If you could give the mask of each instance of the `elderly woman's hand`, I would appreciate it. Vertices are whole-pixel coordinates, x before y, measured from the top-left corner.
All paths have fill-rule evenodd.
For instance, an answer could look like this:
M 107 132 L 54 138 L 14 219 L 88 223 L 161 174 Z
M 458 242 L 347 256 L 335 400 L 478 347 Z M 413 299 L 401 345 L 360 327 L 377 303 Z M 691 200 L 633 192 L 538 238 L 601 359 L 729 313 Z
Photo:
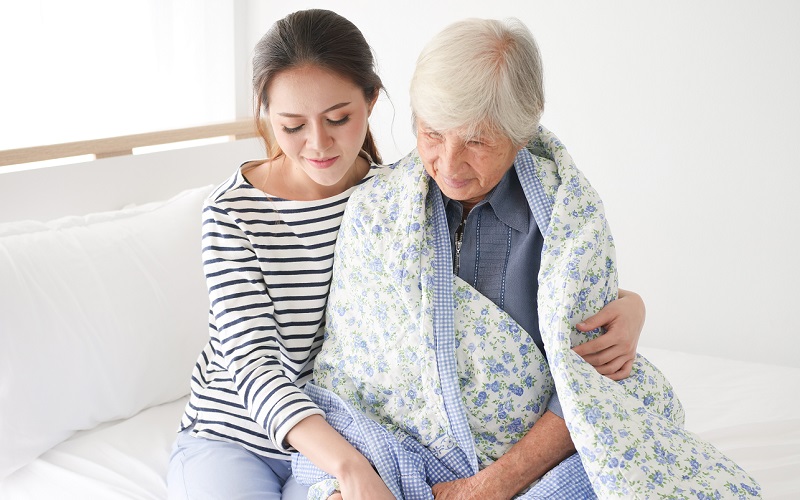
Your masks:
M 618 298 L 607 305 L 595 315 L 576 325 L 580 331 L 587 332 L 603 326 L 607 332 L 597 338 L 573 348 L 575 352 L 596 368 L 599 373 L 615 380 L 622 380 L 630 375 L 640 335 L 644 324 L 646 312 L 644 302 L 638 294 L 620 289 Z
M 490 500 L 511 498 L 512 494 L 499 491 L 497 487 L 491 487 L 481 479 L 480 473 L 473 476 L 448 482 L 435 484 L 432 488 L 432 492 L 435 500 Z

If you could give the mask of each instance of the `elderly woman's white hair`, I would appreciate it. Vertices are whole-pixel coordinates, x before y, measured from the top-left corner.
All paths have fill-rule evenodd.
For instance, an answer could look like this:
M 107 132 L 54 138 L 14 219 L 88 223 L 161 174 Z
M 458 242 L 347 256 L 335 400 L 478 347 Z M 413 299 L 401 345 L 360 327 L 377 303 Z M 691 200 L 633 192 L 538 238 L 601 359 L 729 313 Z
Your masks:
M 418 119 L 434 130 L 439 131 L 462 129 L 467 137 L 476 137 L 487 127 L 508 137 L 514 144 L 523 145 L 535 136 L 544 105 L 542 66 L 539 51 L 532 34 L 522 22 L 514 18 L 505 20 L 468 19 L 454 23 L 435 36 L 425 47 L 419 57 L 411 83 L 410 95 L 415 127 Z

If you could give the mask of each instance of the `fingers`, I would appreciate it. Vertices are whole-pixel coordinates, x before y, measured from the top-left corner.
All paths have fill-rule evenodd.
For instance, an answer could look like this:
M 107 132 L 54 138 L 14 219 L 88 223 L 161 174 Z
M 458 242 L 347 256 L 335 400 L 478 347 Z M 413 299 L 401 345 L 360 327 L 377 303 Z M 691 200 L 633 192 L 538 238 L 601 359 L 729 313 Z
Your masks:
M 619 360 L 616 364 L 615 368 L 620 369 L 624 362 L 635 359 L 636 353 L 636 345 L 628 342 L 623 342 L 619 343 L 615 343 L 603 350 L 590 353 L 582 357 L 595 368 L 607 365 L 611 365 L 615 360 Z
M 596 329 L 610 322 L 614 316 L 613 311 L 608 310 L 609 306 L 606 306 L 594 315 L 577 324 L 576 327 L 583 332 L 588 332 Z
M 633 354 L 627 349 L 620 345 L 614 345 L 599 352 L 591 353 L 583 357 L 585 361 L 592 365 L 599 371 L 603 369 L 602 374 L 606 374 L 614 372 L 621 368 L 625 361 L 632 358 Z
M 625 359 L 632 359 L 635 355 L 636 345 L 630 335 L 625 335 L 622 325 L 615 324 L 608 326 L 608 330 L 602 335 L 573 348 L 574 351 L 592 365 L 596 367 L 609 363 L 617 357 L 622 357 Z
M 614 335 L 609 335 L 609 333 L 614 333 L 609 331 L 605 334 L 579 345 L 574 347 L 573 350 L 579 355 L 591 363 L 596 366 L 596 363 L 590 361 L 587 357 L 605 350 L 614 345 L 615 343 Z
M 607 334 L 575 347 L 572 349 L 601 374 L 615 380 L 621 380 L 630 375 L 635 355 L 635 346 L 630 346 L 627 342 L 617 343 L 613 336 Z
M 631 374 L 634 361 L 632 359 L 625 362 L 619 370 L 613 373 L 605 375 L 612 380 L 617 381 L 622 380 L 626 378 Z
M 626 354 L 615 357 L 608 362 L 603 364 L 593 365 L 598 372 L 599 373 L 613 380 L 618 381 L 627 378 L 631 373 L 634 361 L 632 356 Z
M 594 365 L 597 371 L 603 375 L 608 376 L 617 372 L 622 369 L 625 363 L 630 359 L 626 354 L 622 354 L 617 356 L 611 355 L 609 359 L 604 362 Z
M 328 500 L 343 500 L 343 498 L 340 492 L 337 491 L 328 497 Z
M 618 298 L 605 305 L 603 308 L 592 316 L 577 324 L 576 327 L 583 332 L 587 332 L 610 324 L 616 319 L 622 315 L 625 309 L 620 298 Z
M 598 337 L 573 348 L 574 352 L 597 369 L 599 373 L 614 380 L 621 380 L 630 375 L 636 353 L 636 347 L 643 323 L 644 309 L 640 298 L 635 293 L 622 290 L 619 298 L 611 302 L 593 316 L 576 325 L 579 331 L 587 332 L 602 327 L 606 328 L 606 332 Z
M 590 354 L 583 356 L 584 360 L 594 367 L 603 375 L 619 370 L 626 359 L 624 351 L 617 346 L 614 346 L 599 352 Z M 621 360 L 615 364 L 614 363 L 617 359 Z M 605 372 L 600 370 L 605 367 Z

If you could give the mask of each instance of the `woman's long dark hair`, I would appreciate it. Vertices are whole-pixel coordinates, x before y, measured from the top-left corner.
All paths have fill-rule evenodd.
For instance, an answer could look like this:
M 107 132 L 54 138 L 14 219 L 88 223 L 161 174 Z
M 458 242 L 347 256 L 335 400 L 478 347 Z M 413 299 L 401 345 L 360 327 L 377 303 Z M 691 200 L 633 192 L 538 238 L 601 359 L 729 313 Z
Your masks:
M 267 108 L 269 100 L 267 90 L 274 77 L 282 71 L 303 65 L 310 64 L 329 70 L 349 80 L 362 89 L 367 102 L 371 102 L 381 90 L 386 91 L 375 69 L 373 52 L 360 30 L 349 20 L 329 10 L 311 9 L 295 12 L 276 22 L 255 46 L 253 63 L 254 115 L 258 132 L 264 141 L 269 155 L 273 159 L 283 154 L 274 138 L 270 127 L 264 123 L 262 114 Z M 382 161 L 368 126 L 362 149 L 378 164 Z

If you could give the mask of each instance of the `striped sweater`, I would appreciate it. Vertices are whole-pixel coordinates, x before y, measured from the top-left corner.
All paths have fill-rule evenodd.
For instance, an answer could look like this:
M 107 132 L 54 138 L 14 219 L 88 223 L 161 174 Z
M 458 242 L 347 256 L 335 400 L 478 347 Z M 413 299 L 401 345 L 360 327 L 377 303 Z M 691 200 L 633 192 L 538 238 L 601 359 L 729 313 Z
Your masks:
M 209 292 L 209 341 L 199 356 L 191 378 L 191 394 L 181 421 L 181 430 L 193 425 L 194 436 L 233 442 L 263 456 L 288 459 L 289 449 L 283 439 L 293 426 L 310 415 L 323 413 L 301 390 L 312 374 L 314 358 L 322 345 L 325 309 L 332 269 L 334 247 L 345 205 L 353 188 L 334 197 L 312 201 L 290 201 L 266 195 L 247 181 L 239 168 L 235 174 L 213 192 L 206 201 L 203 212 L 202 259 Z M 365 179 L 373 175 L 377 166 L 373 165 Z

